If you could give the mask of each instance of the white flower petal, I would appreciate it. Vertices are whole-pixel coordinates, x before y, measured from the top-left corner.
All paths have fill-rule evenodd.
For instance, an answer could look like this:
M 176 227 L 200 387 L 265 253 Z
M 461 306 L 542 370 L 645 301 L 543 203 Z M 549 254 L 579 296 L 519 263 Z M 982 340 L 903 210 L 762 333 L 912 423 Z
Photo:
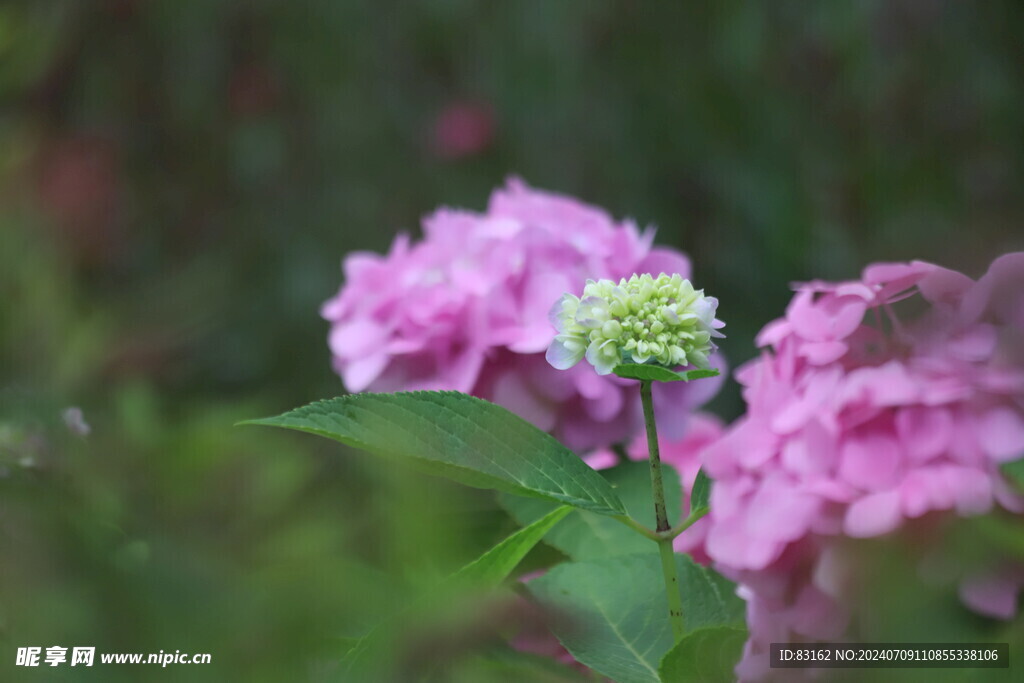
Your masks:
M 582 341 L 571 337 L 567 338 L 562 335 L 558 335 L 548 348 L 545 355 L 547 362 L 555 368 L 561 370 L 566 370 L 576 365 L 584 356 L 585 350 Z
M 598 328 L 610 319 L 609 305 L 606 300 L 596 296 L 588 296 L 580 301 L 579 306 L 576 312 L 575 321 L 579 324 L 588 329 L 593 329 Z
M 592 341 L 586 352 L 586 358 L 595 368 L 598 375 L 607 375 L 611 373 L 614 368 L 618 363 L 618 351 L 617 347 L 612 340 Z
M 702 351 L 694 349 L 687 354 L 687 358 L 691 364 L 700 369 L 709 369 L 709 363 L 706 354 Z
M 549 320 L 559 333 L 564 333 L 568 331 L 569 324 L 573 321 L 579 304 L 579 299 L 574 295 L 567 293 L 557 300 L 550 310 L 548 316 Z

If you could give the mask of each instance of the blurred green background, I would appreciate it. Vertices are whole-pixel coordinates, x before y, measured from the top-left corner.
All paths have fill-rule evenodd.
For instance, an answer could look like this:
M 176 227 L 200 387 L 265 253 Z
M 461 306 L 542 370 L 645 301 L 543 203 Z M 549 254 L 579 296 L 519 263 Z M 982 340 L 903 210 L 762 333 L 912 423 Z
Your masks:
M 753 334 L 784 309 L 792 280 L 854 277 L 869 260 L 925 259 L 978 275 L 997 254 L 1024 247 L 1024 50 L 1024 6 L 1017 2 L 645 3 L 594 0 L 496 3 L 474 0 L 400 2 L 169 0 L 0 3 L 0 661 L 3 680 L 320 680 L 345 636 L 357 635 L 408 593 L 448 572 L 513 528 L 486 494 L 392 470 L 312 438 L 231 427 L 234 422 L 339 393 L 317 307 L 340 286 L 340 260 L 349 250 L 385 250 L 398 229 L 417 232 L 419 217 L 441 204 L 483 209 L 491 189 L 514 172 L 534 186 L 566 192 L 658 228 L 658 240 L 692 254 L 697 284 L 718 295 L 730 335 L 723 348 L 733 364 L 754 356 Z M 94 645 L 102 652 L 210 651 L 214 664 L 199 667 L 14 670 L 16 647 Z M 67 406 L 81 406 L 91 434 L 69 432 L 60 415 Z M 732 385 L 713 406 L 726 419 L 742 410 Z M 472 660 L 452 680 L 484 680 Z M 452 125 L 470 137 L 450 140 Z

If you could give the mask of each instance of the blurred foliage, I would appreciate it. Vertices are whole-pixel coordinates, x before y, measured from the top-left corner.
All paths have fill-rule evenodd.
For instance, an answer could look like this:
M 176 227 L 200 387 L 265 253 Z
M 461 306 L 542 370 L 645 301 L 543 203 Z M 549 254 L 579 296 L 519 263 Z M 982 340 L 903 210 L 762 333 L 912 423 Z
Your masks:
M 0 419 L 0 636 L 7 654 L 19 645 L 92 644 L 115 651 L 189 650 L 213 652 L 213 666 L 176 670 L 190 680 L 283 680 L 328 675 L 338 638 L 360 634 L 389 604 L 473 557 L 512 527 L 488 496 L 396 470 L 378 470 L 317 440 L 229 428 L 238 419 L 273 413 L 341 391 L 330 369 L 318 307 L 340 284 L 339 260 L 352 249 L 383 251 L 399 228 L 417 232 L 418 218 L 439 204 L 478 208 L 509 172 L 659 227 L 659 239 L 693 255 L 697 283 L 720 297 L 729 335 L 724 349 L 734 364 L 754 355 L 753 334 L 786 305 L 790 280 L 853 277 L 869 260 L 926 259 L 977 275 L 996 254 L 1023 247 L 1024 56 L 1019 47 L 1024 7 L 1010 0 L 976 3 L 906 0 L 851 3 L 652 3 L 600 0 L 498 3 L 446 0 L 419 3 L 249 0 L 42 0 L 0 3 Z M 473 102 L 492 119 L 477 142 L 455 155 L 439 153 L 434 124 L 446 107 Z M 479 680 L 522 661 L 467 659 L 452 669 L 452 680 Z M 59 416 L 68 405 L 82 406 L 90 435 L 71 435 Z M 163 675 L 108 667 L 88 672 L 98 680 Z M 740 412 L 738 392 L 732 386 L 714 406 L 726 418 Z
M 1005 669 L 910 669 L 884 672 L 894 680 L 911 682 L 1014 681 L 1020 678 L 1018 657 L 1024 638 L 1024 619 L 1004 620 L 986 618 L 967 609 L 957 593 L 960 581 L 974 572 L 990 572 L 995 567 L 1024 562 L 1024 529 L 1018 516 L 1002 511 L 979 517 L 958 520 L 943 514 L 932 514 L 911 522 L 894 537 L 881 541 L 850 541 L 843 552 L 856 583 L 857 600 L 852 601 L 855 639 L 861 642 L 897 643 L 906 642 L 939 643 L 1010 643 L 1010 667 Z M 837 681 L 875 681 L 881 672 L 864 669 L 833 672 Z

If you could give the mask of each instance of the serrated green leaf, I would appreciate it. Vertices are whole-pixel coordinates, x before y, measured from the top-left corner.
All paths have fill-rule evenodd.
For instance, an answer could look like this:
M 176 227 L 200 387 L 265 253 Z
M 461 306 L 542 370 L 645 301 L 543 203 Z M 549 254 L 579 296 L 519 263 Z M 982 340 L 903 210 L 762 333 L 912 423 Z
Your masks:
M 451 577 L 454 582 L 485 586 L 494 586 L 506 579 L 525 556 L 545 535 L 574 509 L 569 506 L 561 506 L 529 525 L 517 531 L 477 559 L 465 566 Z
M 659 668 L 662 683 L 730 683 L 736 679 L 734 669 L 741 656 L 747 633 L 743 628 L 721 626 L 697 629 L 686 634 L 664 657 Z
M 314 403 L 275 417 L 241 423 L 289 428 L 335 439 L 353 447 L 386 456 L 401 458 L 432 474 L 444 476 L 468 485 L 547 499 L 604 514 L 624 515 L 624 507 L 608 483 L 574 454 L 550 436 L 504 408 L 480 399 L 456 392 L 412 392 L 391 394 L 357 394 Z
M 616 557 L 598 561 L 563 564 L 527 584 L 530 592 L 544 605 L 565 613 L 565 618 L 555 620 L 552 627 L 561 642 L 577 660 L 620 683 L 659 683 L 657 668 L 660 659 L 672 645 L 672 635 L 664 600 L 664 588 L 657 554 Z
M 736 595 L 736 587 L 734 583 L 711 568 L 695 563 L 688 555 L 676 554 L 678 576 L 681 589 L 686 631 L 709 627 L 725 626 L 746 627 L 746 613 L 745 602 Z
M 702 510 L 708 509 L 712 482 L 702 467 L 698 472 L 691 491 L 690 504 L 690 515 L 694 514 Z
M 579 510 L 572 514 L 545 537 L 545 541 L 575 560 L 594 560 L 614 556 L 642 553 L 658 553 L 656 544 L 610 517 Z M 646 462 L 628 462 L 602 472 L 613 487 L 631 517 L 653 529 L 656 523 L 651 489 L 649 466 Z M 541 500 L 503 494 L 499 498 L 500 503 L 519 524 L 529 524 L 551 511 L 555 504 Z M 662 464 L 663 478 L 670 523 L 674 524 L 680 515 L 682 494 L 679 475 L 670 465 Z
M 620 377 L 645 381 L 662 382 L 687 381 L 718 376 L 720 372 L 716 369 L 695 369 L 679 372 L 670 369 L 663 366 L 632 363 L 626 363 L 615 366 L 613 373 Z
M 658 665 L 673 644 L 659 556 L 655 553 L 608 558 L 604 560 L 563 564 L 527 584 L 529 590 L 542 604 L 565 615 L 565 619 L 555 621 L 552 627 L 557 637 L 577 660 L 620 683 L 659 683 Z M 710 569 L 698 566 L 686 555 L 676 555 L 687 631 L 719 626 L 743 627 L 744 622 L 743 602 L 736 596 L 733 584 Z
M 435 590 L 419 599 L 407 608 L 414 611 L 422 610 L 429 605 L 445 602 L 460 589 L 494 588 L 506 580 L 527 553 L 560 521 L 574 509 L 568 506 L 561 506 L 529 525 L 515 532 L 483 554 L 450 576 Z M 385 621 L 375 627 L 360 639 L 346 639 L 347 652 L 341 661 L 342 671 L 350 675 L 368 675 L 386 654 L 394 625 Z

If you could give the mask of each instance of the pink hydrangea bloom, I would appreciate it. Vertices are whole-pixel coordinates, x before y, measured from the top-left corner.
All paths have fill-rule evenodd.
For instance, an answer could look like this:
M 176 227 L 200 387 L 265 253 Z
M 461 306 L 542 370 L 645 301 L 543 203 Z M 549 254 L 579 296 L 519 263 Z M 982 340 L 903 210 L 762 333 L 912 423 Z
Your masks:
M 938 510 L 976 516 L 997 506 L 1024 512 L 1024 501 L 1009 488 L 999 471 L 1000 464 L 1024 455 L 1024 252 L 999 257 L 980 280 L 924 262 L 868 266 L 859 282 L 800 284 L 784 318 L 769 323 L 757 338 L 764 355 L 736 370 L 749 409 L 704 455 L 705 468 L 714 480 L 705 550 L 718 566 L 743 583 L 752 635 L 740 673 L 747 678 L 765 671 L 768 643 L 793 637 L 827 639 L 840 635 L 847 622 L 842 608 L 840 563 L 830 560 L 838 539 L 878 537 L 898 529 L 906 521 Z M 987 613 L 1004 613 L 1019 584 L 1004 575 L 965 588 L 968 604 L 985 605 Z M 914 317 L 897 316 L 896 303 L 906 298 L 925 311 Z
M 532 189 L 516 178 L 492 194 L 486 213 L 442 208 L 424 220 L 422 242 L 400 234 L 386 256 L 354 252 L 344 261 L 345 283 L 336 297 L 325 303 L 321 313 L 331 324 L 329 343 L 335 367 L 350 391 L 456 390 L 474 394 L 506 406 L 581 452 L 628 439 L 643 424 L 634 382 L 599 376 L 582 365 L 567 371 L 553 370 L 543 357 L 556 332 L 547 318 L 552 302 L 566 292 L 577 291 L 589 279 L 626 277 L 638 272 L 691 274 L 687 256 L 674 250 L 653 247 L 653 230 L 640 231 L 631 221 L 616 222 L 605 211 L 564 196 Z M 687 411 L 709 399 L 719 389 L 719 380 L 706 380 L 686 386 L 661 388 L 663 410 L 674 418 L 665 421 L 681 431 Z

